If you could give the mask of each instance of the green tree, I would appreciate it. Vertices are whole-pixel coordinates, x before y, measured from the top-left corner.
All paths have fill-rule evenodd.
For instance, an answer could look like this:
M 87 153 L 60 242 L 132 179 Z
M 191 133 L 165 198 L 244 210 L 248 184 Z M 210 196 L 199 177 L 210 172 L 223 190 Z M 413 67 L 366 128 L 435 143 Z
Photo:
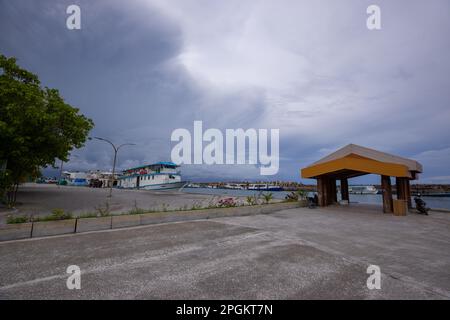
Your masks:
M 0 195 L 6 192 L 8 205 L 15 205 L 18 184 L 29 178 L 34 178 L 39 175 L 39 169 L 55 163 L 56 158 L 67 162 L 71 149 L 83 147 L 89 132 L 94 127 L 92 120 L 79 113 L 79 109 L 72 107 L 64 101 L 57 90 L 46 87 L 42 88 L 38 77 L 32 73 L 19 67 L 15 58 L 10 58 L 0 55 L 0 162 L 6 163 L 6 168 L 0 176 Z

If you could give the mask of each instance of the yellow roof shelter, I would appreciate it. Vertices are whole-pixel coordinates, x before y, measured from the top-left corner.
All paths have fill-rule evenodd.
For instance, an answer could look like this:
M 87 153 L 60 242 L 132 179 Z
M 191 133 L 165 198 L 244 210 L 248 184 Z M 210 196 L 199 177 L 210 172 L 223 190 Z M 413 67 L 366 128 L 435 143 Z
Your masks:
M 416 179 L 416 174 L 422 172 L 422 165 L 416 161 L 367 148 L 353 144 L 350 144 L 323 158 L 309 166 L 301 170 L 301 174 L 302 178 L 316 178 L 322 175 L 333 175 L 337 178 L 344 177 L 350 178 L 367 174 L 376 174 L 397 177 L 403 177 L 412 179 Z
M 384 204 L 389 207 L 392 207 L 392 201 L 390 191 L 390 177 L 397 177 L 397 191 L 398 197 L 403 198 L 410 204 L 409 180 L 417 179 L 419 173 L 423 171 L 422 165 L 416 161 L 353 144 L 349 144 L 301 170 L 301 177 L 317 179 L 318 183 L 319 205 L 326 205 L 336 202 L 336 180 L 341 180 L 341 192 L 343 199 L 348 200 L 348 186 L 347 179 L 367 174 L 377 174 L 382 176 L 382 187 L 383 195 L 390 198 L 390 203 Z M 389 198 L 385 200 L 389 203 Z

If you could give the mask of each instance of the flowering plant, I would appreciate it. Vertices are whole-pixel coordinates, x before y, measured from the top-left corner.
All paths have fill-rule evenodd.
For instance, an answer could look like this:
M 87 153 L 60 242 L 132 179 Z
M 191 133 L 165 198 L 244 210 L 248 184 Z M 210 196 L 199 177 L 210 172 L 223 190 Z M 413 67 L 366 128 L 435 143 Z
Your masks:
M 220 199 L 218 202 L 218 206 L 221 207 L 235 207 L 237 204 L 234 198 L 223 198 L 225 199 Z

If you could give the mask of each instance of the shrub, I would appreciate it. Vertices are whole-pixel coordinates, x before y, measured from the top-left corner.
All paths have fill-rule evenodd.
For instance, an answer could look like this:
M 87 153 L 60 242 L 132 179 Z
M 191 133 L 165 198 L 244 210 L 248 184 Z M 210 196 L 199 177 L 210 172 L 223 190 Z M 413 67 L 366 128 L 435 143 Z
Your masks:
M 25 223 L 30 221 L 30 218 L 26 216 L 18 216 L 16 217 L 12 216 L 8 216 L 7 219 L 7 224 L 14 224 Z
M 98 217 L 98 214 L 92 212 L 89 212 L 81 214 L 80 213 L 79 218 L 93 218 Z
M 60 220 L 71 219 L 73 218 L 71 213 L 65 213 L 63 209 L 54 209 L 53 208 L 52 213 L 49 217 L 49 220 Z
M 249 205 L 256 205 L 258 201 L 258 200 L 256 196 L 256 195 L 252 196 L 247 196 L 246 199 L 246 203 Z
M 219 200 L 218 205 L 220 207 L 235 207 L 237 204 L 234 198 L 227 198 Z
M 65 213 L 63 209 L 53 209 L 51 214 L 43 217 L 38 217 L 33 219 L 34 222 L 45 221 L 54 221 L 63 220 L 72 219 L 73 217 L 71 213 Z
M 298 199 L 303 200 L 307 199 L 308 192 L 304 190 L 297 190 L 298 198 Z
M 270 202 L 273 198 L 273 194 L 270 192 L 266 193 L 263 193 L 262 195 L 265 203 L 267 204 L 271 203 Z
M 136 208 L 138 207 L 134 208 L 133 208 L 128 212 L 130 215 L 143 214 L 145 213 L 145 210 L 141 208 Z
M 220 198 L 221 197 L 213 196 L 208 202 L 207 206 L 205 207 L 208 208 L 217 208 L 218 206 L 218 204 L 217 204 Z
M 137 203 L 135 200 L 134 205 L 134 207 L 128 212 L 130 215 L 141 214 L 145 213 L 145 210 L 141 208 L 140 209 L 137 205 Z
M 55 208 L 57 209 L 53 209 L 52 212 L 51 216 L 54 217 L 55 220 L 59 220 L 65 217 L 65 213 L 63 209 Z
M 104 206 L 99 206 L 95 207 L 95 209 L 98 213 L 99 216 L 103 217 L 111 215 L 110 209 L 109 202 L 105 202 Z
M 296 192 L 291 192 L 285 196 L 285 200 L 288 201 L 298 201 L 299 197 L 298 193 Z

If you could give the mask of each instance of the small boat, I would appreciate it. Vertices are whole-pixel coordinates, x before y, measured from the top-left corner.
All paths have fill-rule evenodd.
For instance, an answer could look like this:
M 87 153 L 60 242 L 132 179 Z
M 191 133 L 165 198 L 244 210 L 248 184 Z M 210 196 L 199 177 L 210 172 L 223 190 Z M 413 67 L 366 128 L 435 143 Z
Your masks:
M 283 188 L 279 186 L 266 184 L 249 184 L 247 188 L 248 190 L 267 191 L 283 191 Z
M 242 185 L 233 183 L 228 183 L 224 185 L 225 190 L 226 189 L 242 190 L 245 188 Z
M 419 193 L 424 197 L 450 197 L 450 192 L 438 192 L 436 193 Z M 419 194 L 416 192 L 411 195 L 416 196 Z
M 352 194 L 377 194 L 378 192 L 377 188 L 375 186 L 371 185 L 367 185 L 365 186 L 349 186 L 349 193 Z
M 178 170 L 179 166 L 172 162 L 160 162 L 152 164 L 128 169 L 122 172 L 124 173 L 118 179 L 118 188 L 131 189 L 157 190 L 174 189 L 179 189 L 184 187 L 189 183 L 181 180 L 181 172 Z

